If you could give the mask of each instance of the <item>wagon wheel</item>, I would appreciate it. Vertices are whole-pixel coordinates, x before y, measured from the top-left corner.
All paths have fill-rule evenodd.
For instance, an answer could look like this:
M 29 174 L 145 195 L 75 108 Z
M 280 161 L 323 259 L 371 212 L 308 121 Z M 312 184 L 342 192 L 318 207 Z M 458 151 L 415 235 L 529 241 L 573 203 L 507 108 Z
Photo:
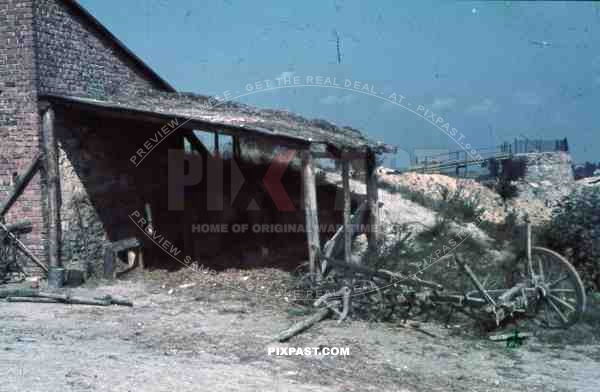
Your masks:
M 584 310 L 586 303 L 585 290 L 582 282 L 574 267 L 561 255 L 551 250 L 540 247 L 532 247 L 532 264 L 534 277 L 532 282 L 528 269 L 528 265 L 526 257 L 519 259 L 515 266 L 511 279 L 515 284 L 517 279 L 522 282 L 529 282 L 530 286 L 537 288 L 537 296 L 532 310 L 537 314 L 539 322 L 547 328 L 566 328 L 577 322 Z
M 374 281 L 365 279 L 354 280 L 352 287 L 351 300 L 351 313 L 359 317 L 367 319 L 371 321 L 380 320 L 384 318 L 386 311 L 386 305 L 384 299 L 383 293 Z

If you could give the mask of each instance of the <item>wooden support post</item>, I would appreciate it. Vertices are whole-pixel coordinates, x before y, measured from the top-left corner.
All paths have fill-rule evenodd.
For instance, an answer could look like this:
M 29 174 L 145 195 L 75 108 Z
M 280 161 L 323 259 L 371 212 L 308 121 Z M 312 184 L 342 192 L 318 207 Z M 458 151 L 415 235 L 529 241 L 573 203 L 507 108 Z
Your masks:
M 55 114 L 53 108 L 48 106 L 42 116 L 42 133 L 41 137 L 44 156 L 44 166 L 43 187 L 46 191 L 47 200 L 45 213 L 47 215 L 45 220 L 47 236 L 48 268 L 49 266 L 48 283 L 49 287 L 62 287 L 64 278 L 64 269 L 62 268 L 61 251 L 61 222 L 60 218 L 61 198 L 58 158 L 58 148 L 55 136 Z
M 236 135 L 234 135 L 233 137 L 232 135 L 233 143 L 233 157 L 235 160 L 239 160 L 241 157 L 240 137 Z
M 302 151 L 302 165 L 303 195 L 307 236 L 309 255 L 309 260 L 310 272 L 313 276 L 318 277 L 317 272 L 317 265 L 319 257 L 320 247 L 319 231 L 318 212 L 317 199 L 316 180 L 316 176 L 313 158 L 310 149 Z M 320 273 L 320 266 L 318 272 Z
M 323 247 L 322 267 L 321 271 L 326 270 L 326 258 L 337 258 L 343 251 L 342 241 L 344 234 L 344 226 L 338 229 L 331 239 L 327 241 Z M 364 217 L 366 213 L 366 200 L 357 209 L 351 219 L 350 232 L 351 238 L 353 238 L 360 233 L 358 228 L 364 220 Z
M 215 132 L 214 135 L 214 154 L 215 158 L 219 158 L 220 157 L 220 153 L 219 148 L 220 148 L 219 143 L 219 133 Z
M 342 157 L 342 167 L 343 189 L 344 202 L 343 211 L 344 239 L 344 251 L 345 261 L 350 264 L 351 261 L 352 231 L 351 226 L 351 200 L 350 185 L 349 172 L 350 164 L 349 160 Z
M 176 220 L 180 225 L 180 234 L 184 251 L 186 255 L 192 255 L 193 243 L 193 236 L 191 230 L 193 217 L 191 211 L 190 201 L 187 193 L 183 191 L 183 210 L 171 212 L 176 216 Z M 202 157 L 209 159 L 211 155 L 210 151 L 206 149 L 203 143 L 198 139 L 193 131 L 178 133 L 173 143 L 175 149 L 184 149 L 184 138 L 188 139 L 194 150 L 199 152 L 200 156 L 192 157 L 188 159 L 202 160 Z M 153 231 L 152 213 L 150 204 L 145 202 L 145 215 L 148 222 L 147 230 Z M 150 244 L 151 252 L 155 252 L 154 247 Z
M 379 226 L 378 196 L 376 170 L 376 156 L 372 150 L 368 150 L 366 158 L 366 177 L 367 199 L 367 209 L 369 213 L 368 223 L 369 227 L 368 236 L 368 247 L 371 252 L 376 252 Z

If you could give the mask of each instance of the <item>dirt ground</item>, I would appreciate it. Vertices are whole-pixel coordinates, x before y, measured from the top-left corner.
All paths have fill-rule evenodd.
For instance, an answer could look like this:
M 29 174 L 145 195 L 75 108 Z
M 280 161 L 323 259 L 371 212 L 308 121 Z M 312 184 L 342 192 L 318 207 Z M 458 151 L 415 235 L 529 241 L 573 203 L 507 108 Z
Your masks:
M 73 294 L 93 296 L 107 294 L 126 297 L 134 301 L 134 308 L 116 306 L 106 307 L 52 304 L 0 303 L 0 391 L 148 391 L 532 391 L 600 391 L 600 334 L 583 325 L 563 334 L 540 334 L 514 350 L 482 338 L 465 325 L 446 328 L 437 323 L 422 323 L 421 328 L 428 333 L 394 325 L 351 321 L 337 325 L 335 320 L 327 320 L 285 344 L 272 342 L 273 336 L 304 316 L 292 315 L 285 300 L 256 296 L 216 285 L 191 272 L 171 272 L 139 273 L 123 281 L 96 283 L 72 290 Z M 349 347 L 350 356 L 268 356 L 268 347 Z M 263 279 L 238 270 L 230 273 L 236 279 Z

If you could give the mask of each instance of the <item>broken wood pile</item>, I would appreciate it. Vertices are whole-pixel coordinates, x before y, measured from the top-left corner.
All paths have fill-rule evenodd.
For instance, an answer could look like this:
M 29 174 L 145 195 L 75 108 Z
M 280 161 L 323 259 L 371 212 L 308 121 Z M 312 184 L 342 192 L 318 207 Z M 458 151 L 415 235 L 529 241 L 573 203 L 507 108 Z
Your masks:
M 325 257 L 327 271 L 318 279 L 313 279 L 313 276 L 303 276 L 294 290 L 309 293 L 317 293 L 318 297 L 313 303 L 314 307 L 319 308 L 316 313 L 307 319 L 300 322 L 281 332 L 275 339 L 279 341 L 285 341 L 309 328 L 313 325 L 333 315 L 337 315 L 338 323 L 350 316 L 356 318 L 374 321 L 387 321 L 398 320 L 404 322 L 408 319 L 425 312 L 433 307 L 433 298 L 443 290 L 443 286 L 420 278 L 382 269 L 376 270 L 361 265 L 348 263 L 338 260 Z M 300 297 L 299 302 L 304 301 Z

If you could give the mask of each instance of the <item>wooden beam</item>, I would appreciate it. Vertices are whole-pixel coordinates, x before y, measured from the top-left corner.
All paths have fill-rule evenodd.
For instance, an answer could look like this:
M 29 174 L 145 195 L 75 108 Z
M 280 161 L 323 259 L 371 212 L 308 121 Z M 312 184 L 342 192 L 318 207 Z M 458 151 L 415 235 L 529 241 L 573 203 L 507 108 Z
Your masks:
M 352 233 L 351 224 L 351 203 L 350 180 L 350 162 L 344 159 L 342 162 L 343 195 L 344 197 L 343 216 L 344 236 L 344 256 L 347 263 L 351 262 Z
M 217 158 L 221 157 L 220 156 L 220 151 L 219 138 L 219 134 L 218 132 L 214 132 L 214 156 Z
M 46 192 L 47 201 L 46 204 L 46 217 L 45 222 L 46 226 L 47 238 L 48 265 L 50 270 L 56 270 L 56 273 L 60 275 L 58 270 L 62 269 L 61 250 L 62 239 L 61 236 L 61 221 L 60 217 L 61 199 L 57 142 L 55 136 L 55 112 L 50 105 L 42 115 L 42 132 L 41 137 L 44 156 L 44 168 L 45 174 L 42 178 L 42 185 Z M 58 287 L 62 286 L 62 279 L 49 279 L 48 284 L 52 287 Z
M 291 326 L 291 327 L 283 331 L 273 339 L 280 342 L 285 342 L 291 338 L 304 331 L 312 326 L 328 317 L 333 311 L 328 307 L 322 307 L 318 311 L 308 318 Z
M 241 157 L 241 151 L 240 140 L 240 136 L 234 135 L 233 137 L 232 135 L 233 143 L 233 157 L 235 160 L 239 160 Z
M 344 235 L 344 228 L 343 226 L 336 231 L 336 233 L 326 243 L 323 248 L 323 253 L 325 258 L 337 258 L 343 249 L 341 239 Z M 351 238 L 354 239 L 359 233 L 358 227 L 364 219 L 364 215 L 366 212 L 366 200 L 357 209 L 351 217 L 351 223 L 350 227 L 351 231 Z M 326 260 L 322 260 L 322 266 L 321 271 L 323 272 L 326 268 Z
M 183 244 L 184 251 L 186 255 L 193 255 L 194 236 L 191 231 L 194 217 L 191 212 L 192 210 L 191 200 L 186 196 L 186 192 L 183 193 L 183 211 L 173 212 L 173 213 L 177 214 L 177 220 L 179 221 Z M 207 159 L 212 155 L 201 141 L 192 130 L 180 134 L 183 137 L 175 139 L 176 149 L 180 149 L 184 148 L 184 137 L 189 141 L 194 149 L 199 152 L 200 156 L 196 158 L 200 160 Z M 148 221 L 148 218 L 152 219 L 152 212 L 149 203 L 145 203 L 145 214 Z M 153 224 L 149 221 L 148 225 L 150 226 Z
M 0 208 L 0 219 L 3 218 L 8 211 L 16 201 L 23 192 L 26 187 L 41 167 L 42 159 L 42 154 L 38 153 L 22 175 L 19 178 L 7 200 Z
M 368 247 L 370 251 L 375 252 L 377 248 L 377 243 L 379 227 L 378 195 L 376 169 L 376 154 L 372 151 L 368 151 L 366 157 L 366 178 L 367 200 L 367 208 L 369 215 L 368 221 L 369 229 L 367 234 L 368 236 Z
M 316 175 L 313 158 L 309 149 L 302 151 L 302 164 L 303 194 L 306 227 L 309 255 L 309 259 L 310 273 L 317 278 L 317 265 L 319 257 L 320 249 L 319 229 L 317 200 L 316 179 Z
M 195 150 L 203 156 L 209 156 L 210 154 L 206 147 L 198 138 L 194 133 L 192 130 L 184 130 L 183 134 L 186 139 L 190 144 L 194 150 Z

